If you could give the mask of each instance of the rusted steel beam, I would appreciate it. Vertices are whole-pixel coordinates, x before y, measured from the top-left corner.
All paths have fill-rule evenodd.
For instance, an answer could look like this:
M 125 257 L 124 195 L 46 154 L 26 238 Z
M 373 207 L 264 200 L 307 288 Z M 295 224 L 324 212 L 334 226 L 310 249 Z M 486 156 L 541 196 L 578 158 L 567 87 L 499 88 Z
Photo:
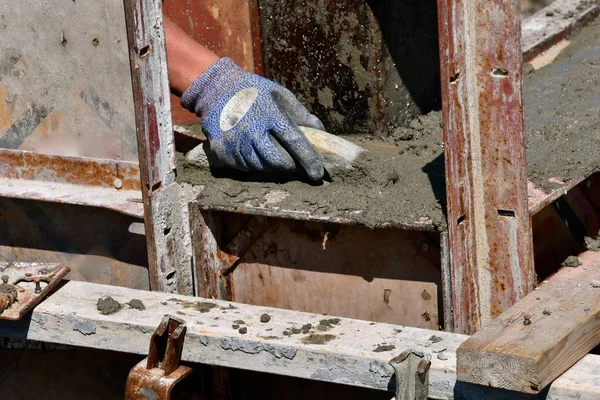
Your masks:
M 195 291 L 196 295 L 203 297 L 224 300 L 233 300 L 230 278 L 222 274 L 222 262 L 219 256 L 219 244 L 223 235 L 223 216 L 218 212 L 202 211 L 198 205 L 194 203 L 189 203 L 189 209 L 190 231 L 191 241 L 194 257 L 194 270 L 196 286 Z
M 527 294 L 533 287 L 535 279 L 530 221 L 527 203 L 527 188 L 522 93 L 522 61 L 519 5 L 517 1 L 501 0 L 492 2 L 481 0 L 438 0 L 441 67 L 449 238 L 452 268 L 452 292 L 455 330 L 464 333 L 472 333 Z
M 13 198 L 98 207 L 112 210 L 128 215 L 140 217 L 143 213 L 141 201 L 139 170 L 137 163 L 120 161 L 68 156 L 49 155 L 27 151 L 0 149 L 0 165 L 7 166 L 0 169 L 0 197 Z
M 185 249 L 187 233 L 187 224 L 182 222 L 187 216 L 187 208 L 182 207 L 183 198 L 181 189 L 175 181 L 175 149 L 170 107 L 170 93 L 167 72 L 164 29 L 162 18 L 162 2 L 153 0 L 124 0 L 129 48 L 135 112 L 145 225 L 148 250 L 151 289 L 155 290 L 193 294 L 190 261 Z

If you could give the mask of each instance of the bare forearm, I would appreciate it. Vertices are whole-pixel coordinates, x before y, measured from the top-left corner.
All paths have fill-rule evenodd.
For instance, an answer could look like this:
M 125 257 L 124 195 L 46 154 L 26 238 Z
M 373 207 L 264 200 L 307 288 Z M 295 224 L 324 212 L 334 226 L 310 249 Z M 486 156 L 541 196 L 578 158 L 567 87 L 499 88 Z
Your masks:
M 196 41 L 188 35 L 169 19 L 165 15 L 164 20 L 167 51 L 167 58 L 169 79 L 171 90 L 177 95 L 181 95 L 191 84 L 194 80 L 212 64 L 220 58 L 217 55 Z

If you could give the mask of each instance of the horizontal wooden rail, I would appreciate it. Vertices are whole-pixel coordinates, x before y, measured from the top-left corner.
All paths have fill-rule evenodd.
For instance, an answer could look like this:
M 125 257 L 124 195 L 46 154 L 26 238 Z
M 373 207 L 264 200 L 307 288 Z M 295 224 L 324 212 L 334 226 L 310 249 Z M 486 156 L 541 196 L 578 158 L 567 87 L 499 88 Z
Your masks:
M 394 391 L 393 370 L 388 361 L 410 347 L 432 354 L 429 396 L 434 399 L 449 399 L 459 394 L 466 396 L 460 398 L 484 398 L 482 393 L 490 394 L 489 389 L 472 385 L 456 384 L 456 349 L 468 338 L 464 335 L 320 315 L 155 292 L 150 292 L 73 281 L 68 283 L 38 306 L 28 320 L 0 323 L 0 335 L 63 344 L 139 354 L 147 354 L 149 339 L 165 314 L 171 314 L 186 321 L 188 327 L 182 356 L 184 361 L 250 370 L 389 391 Z M 548 398 L 597 399 L 600 392 L 600 356 L 588 355 L 552 384 Z M 97 309 L 97 300 L 109 295 L 123 307 L 113 314 L 103 315 Z M 127 304 L 134 299 L 140 299 L 146 309 L 140 310 Z M 497 396 L 506 396 L 505 390 Z

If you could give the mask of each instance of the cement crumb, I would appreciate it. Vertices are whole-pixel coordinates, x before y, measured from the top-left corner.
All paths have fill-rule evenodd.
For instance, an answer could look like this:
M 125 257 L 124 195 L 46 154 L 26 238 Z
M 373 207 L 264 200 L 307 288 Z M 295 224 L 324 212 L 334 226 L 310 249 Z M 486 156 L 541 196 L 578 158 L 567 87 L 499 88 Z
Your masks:
M 271 316 L 268 314 L 265 313 L 261 315 L 260 320 L 263 323 L 267 323 L 271 320 Z
M 576 256 L 569 256 L 562 264 L 563 266 L 568 267 L 577 267 L 581 265 L 579 258 Z
M 101 312 L 102 315 L 109 315 L 117 312 L 122 309 L 122 304 L 113 299 L 113 298 L 109 296 L 105 298 L 99 298 L 97 302 L 97 310 Z
M 448 356 L 445 353 L 441 352 L 439 353 L 437 353 L 437 358 L 440 360 L 448 360 Z
M 325 319 L 320 321 L 316 328 L 317 330 L 322 331 L 327 331 L 331 329 L 340 323 L 340 319 L 339 318 L 335 318 L 333 319 Z
M 330 334 L 310 334 L 310 335 L 306 337 L 301 341 L 305 344 L 308 344 L 323 345 L 337 338 L 335 337 L 337 336 Z
M 429 340 L 430 341 L 435 344 L 436 343 L 438 343 L 444 340 L 442 339 L 444 338 L 437 336 L 434 335 L 430 337 Z
M 584 239 L 587 250 L 596 252 L 600 251 L 600 241 L 598 237 L 594 238 L 589 237 L 585 237 Z
M 130 307 L 131 308 L 141 311 L 145 310 L 145 306 L 141 300 L 137 299 L 132 299 L 127 303 Z
M 592 280 L 590 283 L 591 287 L 594 288 L 600 288 L 600 280 Z
M 396 348 L 395 345 L 379 345 L 372 351 L 376 353 L 387 352 L 393 350 Z

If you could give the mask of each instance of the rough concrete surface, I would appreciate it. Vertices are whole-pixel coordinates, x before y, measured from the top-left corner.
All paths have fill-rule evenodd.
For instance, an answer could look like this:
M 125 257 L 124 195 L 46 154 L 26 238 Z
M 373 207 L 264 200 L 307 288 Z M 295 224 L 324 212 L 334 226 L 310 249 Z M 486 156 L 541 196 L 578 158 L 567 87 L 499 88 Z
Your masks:
M 356 163 L 354 170 L 332 174 L 331 181 L 318 185 L 312 185 L 299 181 L 280 183 L 249 181 L 253 177 L 233 176 L 217 178 L 207 171 L 188 164 L 180 154 L 178 166 L 178 180 L 205 186 L 197 200 L 204 206 L 222 206 L 234 208 L 246 206 L 280 208 L 285 210 L 306 211 L 319 216 L 348 218 L 369 226 L 376 226 L 386 223 L 412 223 L 424 217 L 440 228 L 445 224 L 443 208 L 445 201 L 442 129 L 441 112 L 433 112 L 412 120 L 408 127 L 396 129 L 390 137 L 376 138 L 365 135 L 353 135 L 349 138 L 363 145 L 367 150 Z M 589 175 L 600 168 L 600 26 L 600 22 L 596 22 L 573 37 L 570 44 L 553 63 L 536 71 L 526 67 L 524 81 L 525 115 L 529 179 L 539 186 L 550 190 L 553 185 L 547 179 L 556 178 L 566 181 L 581 175 Z

